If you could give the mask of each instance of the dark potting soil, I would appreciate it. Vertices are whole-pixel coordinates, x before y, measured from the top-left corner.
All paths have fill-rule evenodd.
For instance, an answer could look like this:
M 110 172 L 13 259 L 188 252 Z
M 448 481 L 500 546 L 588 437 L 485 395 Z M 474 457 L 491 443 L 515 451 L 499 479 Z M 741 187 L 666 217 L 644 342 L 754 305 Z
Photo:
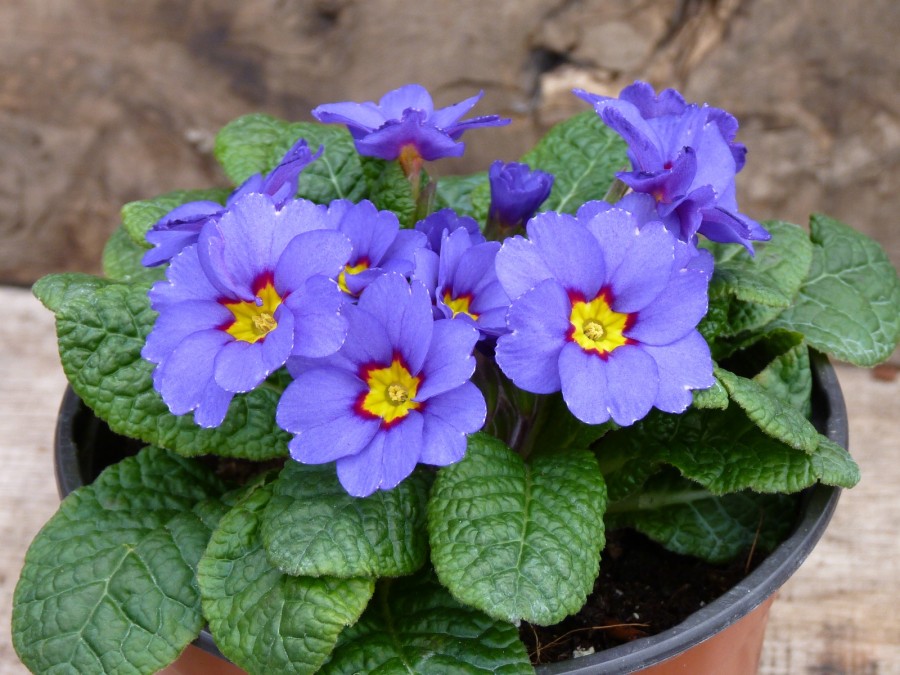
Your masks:
M 536 626 L 523 622 L 519 632 L 534 665 L 571 659 L 574 651 L 599 651 L 660 632 L 676 625 L 705 605 L 723 594 L 747 575 L 764 556 L 747 553 L 728 564 L 710 564 L 692 557 L 673 553 L 633 530 L 619 530 L 608 533 L 607 545 L 602 554 L 600 572 L 592 593 L 581 611 L 552 626 L 546 627 Z

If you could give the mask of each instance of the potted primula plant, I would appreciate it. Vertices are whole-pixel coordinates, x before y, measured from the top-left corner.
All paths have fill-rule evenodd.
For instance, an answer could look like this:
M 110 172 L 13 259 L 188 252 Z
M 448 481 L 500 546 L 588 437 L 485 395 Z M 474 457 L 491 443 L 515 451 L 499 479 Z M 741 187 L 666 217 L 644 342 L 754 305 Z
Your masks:
M 100 461 L 99 478 L 69 494 L 30 547 L 14 600 L 13 640 L 21 660 L 36 673 L 149 673 L 167 667 L 207 628 L 220 654 L 248 673 L 530 672 L 545 648 L 528 650 L 520 640 L 579 612 L 602 584 L 606 539 L 631 527 L 673 551 L 717 564 L 771 550 L 793 530 L 802 492 L 814 485 L 852 487 L 859 471 L 844 446 L 810 421 L 828 373 L 822 354 L 869 367 L 892 354 L 900 329 L 900 282 L 879 245 L 827 216 L 813 215 L 808 230 L 782 221 L 758 222 L 738 210 L 734 182 L 746 159 L 736 120 L 728 113 L 637 82 L 615 99 L 576 90 L 587 110 L 553 128 L 519 163 L 494 163 L 486 173 L 435 178 L 432 161 L 463 154 L 463 133 L 509 122 L 494 115 L 463 119 L 481 96 L 437 109 L 425 88 L 407 84 L 375 102 L 326 104 L 311 111 L 316 123 L 286 123 L 264 115 L 242 116 L 218 133 L 214 153 L 236 188 L 184 191 L 127 204 L 103 255 L 104 277 L 62 273 L 39 280 L 33 292 L 56 316 L 61 361 L 75 395 L 116 434 L 119 457 Z M 84 433 L 67 428 L 78 454 L 91 452 Z M 579 661 L 578 672 L 604 672 L 597 655 Z M 97 459 L 60 459 L 81 470 Z

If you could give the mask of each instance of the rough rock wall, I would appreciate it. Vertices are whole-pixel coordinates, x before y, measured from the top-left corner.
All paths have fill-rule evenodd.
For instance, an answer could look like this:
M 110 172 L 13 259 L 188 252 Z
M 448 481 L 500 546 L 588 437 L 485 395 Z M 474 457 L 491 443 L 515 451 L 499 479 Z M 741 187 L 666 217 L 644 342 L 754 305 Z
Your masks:
M 900 51 L 896 47 L 900 5 L 894 0 L 791 0 L 454 0 L 218 0 L 115 2 L 104 0 L 31 0 L 0 5 L 0 282 L 29 283 L 45 272 L 64 269 L 96 271 L 103 240 L 118 222 L 120 204 L 179 188 L 223 183 L 210 152 L 215 131 L 233 117 L 256 110 L 300 121 L 320 102 L 372 99 L 404 82 L 423 82 L 442 106 L 484 88 L 486 95 L 476 111 L 511 116 L 515 122 L 502 130 L 472 131 L 466 158 L 438 163 L 437 174 L 485 168 L 493 158 L 517 158 L 553 123 L 585 106 L 568 92 L 574 85 L 611 95 L 636 78 L 682 89 L 688 97 L 731 110 L 743 124 L 739 137 L 751 150 L 738 194 L 742 210 L 760 219 L 778 217 L 803 223 L 811 210 L 826 211 L 881 239 L 896 264 L 900 264 L 900 233 L 893 224 L 900 207 Z

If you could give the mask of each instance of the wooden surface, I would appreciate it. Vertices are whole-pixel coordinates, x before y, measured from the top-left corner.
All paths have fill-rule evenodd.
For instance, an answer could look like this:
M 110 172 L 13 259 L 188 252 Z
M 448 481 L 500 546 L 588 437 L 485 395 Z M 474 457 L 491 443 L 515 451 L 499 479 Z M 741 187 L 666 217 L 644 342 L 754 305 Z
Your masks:
M 900 672 L 900 509 L 900 425 L 900 379 L 876 379 L 871 372 L 842 366 L 838 370 L 850 416 L 851 451 L 862 466 L 863 480 L 854 490 L 844 492 L 836 514 L 824 538 L 798 573 L 787 583 L 773 607 L 760 670 L 761 675 L 885 675 Z M 26 548 L 36 532 L 57 507 L 58 500 L 52 474 L 52 445 L 54 421 L 65 382 L 57 360 L 52 317 L 25 289 L 0 287 L 0 373 L 0 542 L 0 675 L 26 674 L 11 647 L 9 633 L 11 599 Z

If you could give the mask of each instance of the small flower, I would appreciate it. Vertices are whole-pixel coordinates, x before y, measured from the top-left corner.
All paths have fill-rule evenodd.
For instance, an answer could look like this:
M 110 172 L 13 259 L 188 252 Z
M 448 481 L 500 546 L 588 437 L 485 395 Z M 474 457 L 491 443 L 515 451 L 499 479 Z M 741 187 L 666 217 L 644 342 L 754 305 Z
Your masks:
M 357 150 L 362 155 L 389 160 L 400 159 L 405 166 L 415 165 L 416 161 L 432 161 L 443 157 L 462 156 L 465 145 L 457 140 L 470 128 L 507 125 L 511 120 L 492 115 L 458 121 L 483 97 L 482 93 L 445 108 L 435 109 L 431 95 L 421 85 L 409 84 L 385 94 L 378 103 L 370 102 L 359 103 L 345 102 L 320 105 L 311 112 L 319 122 L 345 124 L 354 138 Z
M 692 242 L 697 232 L 716 242 L 743 244 L 752 254 L 752 241 L 766 241 L 771 237 L 761 225 L 738 211 L 735 190 L 735 176 L 744 166 L 746 147 L 734 141 L 738 128 L 737 120 L 725 111 L 705 105 L 688 104 L 676 90 L 668 89 L 656 95 L 652 87 L 644 82 L 636 82 L 623 90 L 617 99 L 575 90 L 576 95 L 593 105 L 605 124 L 620 134 L 628 145 L 633 170 L 616 175 L 635 192 L 652 195 L 656 201 L 660 220 L 684 241 Z
M 591 425 L 612 420 L 626 426 L 644 417 L 653 406 L 667 412 L 682 412 L 692 402 L 691 389 L 707 388 L 714 383 L 709 347 L 695 328 L 707 310 L 707 288 L 712 269 L 712 256 L 678 240 L 658 222 L 640 225 L 635 215 L 618 208 L 599 209 L 594 206 L 575 217 L 551 212 L 536 215 L 527 226 L 528 239 L 517 236 L 505 241 L 496 259 L 497 274 L 512 301 L 507 320 L 510 332 L 498 338 L 495 357 L 501 369 L 520 389 L 541 394 L 560 391 L 575 417 Z
M 482 428 L 486 414 L 485 398 L 470 380 L 476 364 L 472 353 L 479 332 L 461 321 L 433 321 L 430 298 L 423 284 L 389 273 L 376 280 L 361 294 L 358 304 L 345 307 L 349 326 L 346 342 L 337 354 L 296 374 L 280 400 L 276 416 L 279 426 L 295 434 L 289 445 L 292 458 L 311 465 L 335 461 L 340 482 L 351 495 L 366 496 L 379 489 L 391 489 L 409 475 L 418 463 L 442 466 L 461 460 L 466 451 L 466 435 Z
M 184 249 L 197 241 L 202 228 L 208 222 L 217 220 L 238 198 L 250 193 L 262 193 L 270 196 L 278 207 L 297 193 L 299 174 L 311 163 L 320 157 L 323 151 L 321 147 L 315 155 L 311 153 L 305 140 L 300 138 L 284 156 L 279 164 L 267 175 L 256 174 L 250 177 L 229 196 L 225 206 L 213 201 L 195 201 L 178 206 L 159 220 L 147 234 L 145 239 L 155 247 L 146 252 L 142 260 L 143 266 L 152 267 L 168 262 Z
M 428 248 L 439 255 L 441 248 L 441 243 L 445 235 L 461 228 L 468 232 L 471 242 L 475 244 L 484 242 L 485 238 L 481 233 L 477 221 L 470 217 L 459 215 L 449 207 L 432 213 L 416 223 L 414 229 L 426 235 Z
M 367 285 L 386 272 L 397 272 L 406 276 L 411 274 L 415 266 L 416 251 L 426 246 L 426 236 L 421 232 L 401 228 L 396 214 L 386 210 L 380 211 L 370 202 L 366 200 L 356 203 L 346 200 L 338 200 L 331 203 L 328 210 L 331 225 L 347 236 L 352 244 L 352 254 L 338 277 L 339 288 L 350 296 L 357 297 Z
M 346 320 L 339 314 L 343 296 L 334 280 L 350 255 L 351 244 L 345 235 L 323 228 L 325 208 L 304 200 L 291 201 L 279 210 L 267 195 L 252 193 L 237 199 L 226 212 L 201 232 L 198 243 L 190 246 L 172 260 L 166 280 L 155 283 L 150 292 L 151 306 L 160 313 L 141 354 L 157 366 L 153 373 L 154 385 L 173 414 L 180 415 L 193 411 L 196 423 L 209 428 L 221 424 L 234 393 L 250 391 L 286 362 L 289 356 L 320 357 L 335 353 L 346 335 Z
M 469 233 L 463 228 L 458 228 L 452 232 L 444 234 L 439 256 L 430 250 L 422 251 L 417 255 L 417 267 L 414 277 L 425 284 L 434 300 L 436 317 L 463 320 L 475 326 L 485 336 L 496 336 L 506 332 L 506 315 L 509 305 L 509 298 L 498 280 L 495 268 L 495 259 L 500 246 L 499 242 L 482 242 L 474 243 Z
M 501 161 L 496 161 L 490 166 L 489 175 L 491 198 L 488 221 L 497 225 L 502 230 L 510 231 L 524 226 L 550 194 L 554 180 L 552 175 L 539 170 L 533 170 L 526 164 L 510 162 L 505 164 Z

